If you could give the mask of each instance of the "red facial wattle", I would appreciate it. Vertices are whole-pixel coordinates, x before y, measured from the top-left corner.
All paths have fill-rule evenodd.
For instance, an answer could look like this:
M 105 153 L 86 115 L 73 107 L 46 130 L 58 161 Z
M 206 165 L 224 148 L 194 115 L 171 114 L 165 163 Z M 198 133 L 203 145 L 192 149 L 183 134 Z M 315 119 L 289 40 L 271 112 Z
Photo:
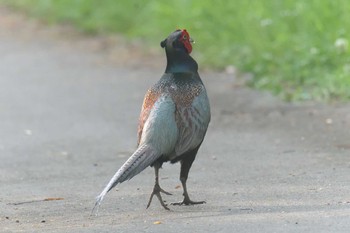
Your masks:
M 188 53 L 189 55 L 192 51 L 192 47 L 190 37 L 187 31 L 186 30 L 185 28 L 184 31 L 183 29 L 180 37 L 180 41 L 182 42 Z

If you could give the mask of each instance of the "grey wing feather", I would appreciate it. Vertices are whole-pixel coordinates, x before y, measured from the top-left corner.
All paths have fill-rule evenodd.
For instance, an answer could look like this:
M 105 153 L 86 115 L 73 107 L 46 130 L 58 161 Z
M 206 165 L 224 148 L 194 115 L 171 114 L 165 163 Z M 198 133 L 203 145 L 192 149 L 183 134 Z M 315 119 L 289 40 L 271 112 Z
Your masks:
M 177 155 L 180 155 L 188 151 L 197 147 L 203 140 L 206 133 L 207 129 L 210 119 L 210 108 L 208 99 L 205 90 L 193 100 L 191 107 L 184 108 L 182 109 L 178 109 L 178 113 L 180 118 L 179 122 L 179 138 L 177 142 L 175 150 Z

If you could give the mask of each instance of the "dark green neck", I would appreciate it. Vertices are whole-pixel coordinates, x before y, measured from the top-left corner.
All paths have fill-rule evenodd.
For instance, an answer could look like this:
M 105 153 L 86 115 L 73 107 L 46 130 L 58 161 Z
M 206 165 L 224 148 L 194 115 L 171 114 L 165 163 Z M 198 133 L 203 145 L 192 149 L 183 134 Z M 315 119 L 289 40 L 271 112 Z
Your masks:
M 165 73 L 182 73 L 191 72 L 196 73 L 198 70 L 198 65 L 196 61 L 187 53 L 182 50 L 175 49 L 177 50 L 172 50 L 170 51 L 166 50 L 167 62 Z

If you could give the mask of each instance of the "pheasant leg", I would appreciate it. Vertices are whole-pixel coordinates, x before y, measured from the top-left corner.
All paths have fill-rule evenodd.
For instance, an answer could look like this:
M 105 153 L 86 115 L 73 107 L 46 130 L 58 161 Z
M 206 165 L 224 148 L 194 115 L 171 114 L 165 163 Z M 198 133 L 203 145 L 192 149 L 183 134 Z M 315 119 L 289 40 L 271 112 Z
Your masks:
M 170 203 L 173 205 L 188 205 L 203 204 L 206 202 L 204 201 L 192 201 L 189 197 L 186 184 L 188 176 L 189 171 L 195 158 L 197 150 L 195 152 L 191 154 L 183 160 L 182 159 L 181 163 L 180 180 L 182 184 L 183 188 L 183 194 L 184 198 L 183 201 L 175 203 Z
M 152 192 L 148 203 L 146 208 L 150 208 L 149 207 L 152 201 L 154 195 L 156 195 L 156 196 L 160 202 L 160 203 L 166 210 L 170 210 L 164 202 L 160 194 L 161 193 L 163 193 L 167 195 L 173 195 L 170 193 L 165 191 L 160 187 L 159 182 L 159 172 L 160 164 L 156 162 L 154 165 L 155 173 L 155 184 Z

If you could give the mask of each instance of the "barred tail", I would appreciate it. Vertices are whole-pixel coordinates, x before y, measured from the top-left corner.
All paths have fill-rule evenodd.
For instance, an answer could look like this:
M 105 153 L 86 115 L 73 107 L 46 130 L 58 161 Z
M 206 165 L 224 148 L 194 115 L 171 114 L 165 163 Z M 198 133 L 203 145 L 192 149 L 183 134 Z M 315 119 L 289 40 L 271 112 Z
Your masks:
M 100 206 L 101 203 L 107 193 L 119 183 L 129 180 L 142 171 L 147 167 L 151 165 L 158 159 L 160 155 L 150 146 L 146 144 L 144 144 L 137 149 L 133 154 L 122 166 L 115 174 L 108 183 L 103 190 L 100 195 L 96 197 L 96 202 L 93 211 Z

